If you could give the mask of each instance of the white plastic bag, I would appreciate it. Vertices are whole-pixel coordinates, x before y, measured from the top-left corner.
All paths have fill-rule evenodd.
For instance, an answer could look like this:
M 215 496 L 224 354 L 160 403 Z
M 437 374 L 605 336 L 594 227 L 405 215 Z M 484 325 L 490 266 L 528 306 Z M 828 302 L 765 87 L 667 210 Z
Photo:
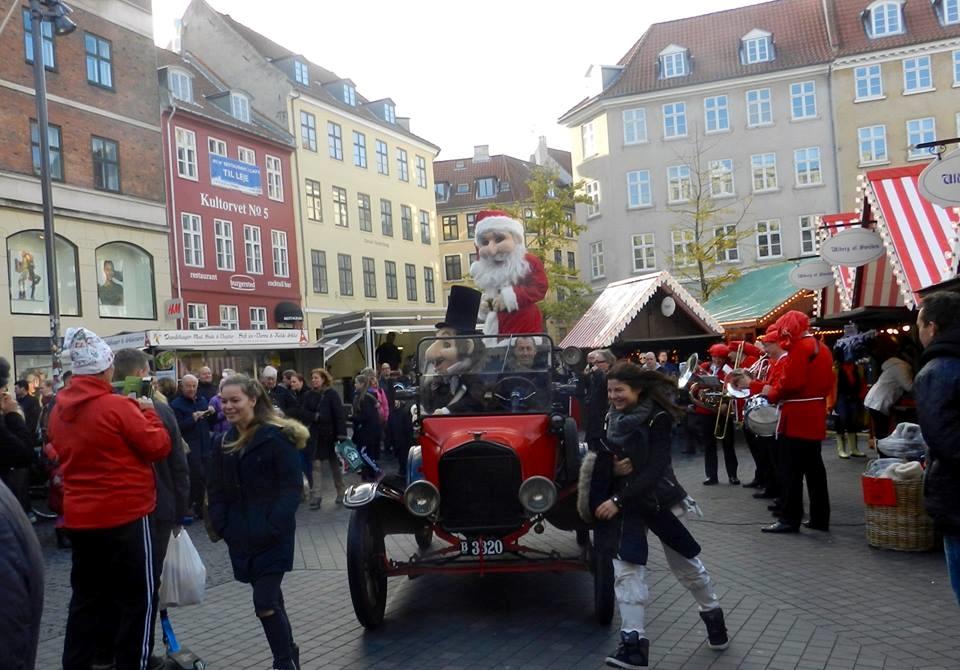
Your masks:
M 181 530 L 178 536 L 171 533 L 162 570 L 159 593 L 160 608 L 198 604 L 204 602 L 206 569 L 186 530 Z

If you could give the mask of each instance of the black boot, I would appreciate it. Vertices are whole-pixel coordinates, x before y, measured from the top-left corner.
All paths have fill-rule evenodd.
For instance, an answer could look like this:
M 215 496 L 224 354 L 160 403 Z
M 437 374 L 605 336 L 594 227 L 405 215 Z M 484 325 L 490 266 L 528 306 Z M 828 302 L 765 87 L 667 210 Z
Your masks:
M 711 649 L 718 650 L 725 650 L 729 645 L 729 639 L 725 625 L 723 612 L 721 608 L 700 612 L 700 616 L 706 626 L 708 637 L 708 645 Z
M 649 641 L 645 638 L 640 638 L 639 633 L 635 631 L 621 631 L 621 641 L 615 653 L 605 659 L 607 666 L 631 670 L 648 667 Z

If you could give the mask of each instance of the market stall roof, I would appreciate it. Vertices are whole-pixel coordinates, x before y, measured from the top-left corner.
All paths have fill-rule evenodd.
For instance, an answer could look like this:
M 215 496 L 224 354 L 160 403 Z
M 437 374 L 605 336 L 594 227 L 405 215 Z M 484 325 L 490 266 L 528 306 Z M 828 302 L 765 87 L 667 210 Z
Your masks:
M 325 317 L 322 321 L 324 338 L 364 331 L 367 327 L 369 318 L 369 326 L 373 332 L 434 332 L 436 324 L 442 321 L 445 315 L 445 309 L 427 309 L 423 310 L 381 310 L 359 311 Z
M 701 335 L 710 336 L 723 335 L 724 329 L 667 271 L 630 278 L 609 284 L 585 314 L 575 325 L 561 343 L 561 347 L 597 348 L 611 346 L 659 291 L 674 299 L 677 308 L 687 315 L 699 328 Z
M 788 262 L 765 266 L 744 273 L 739 278 L 715 292 L 703 306 L 720 324 L 726 327 L 736 324 L 759 326 L 764 324 L 802 298 L 808 297 L 812 299 L 809 291 L 794 286 L 788 277 L 795 264 Z
M 317 346 L 322 347 L 325 361 L 329 361 L 332 357 L 348 348 L 363 336 L 363 331 L 358 331 L 353 333 L 330 337 L 323 338 L 317 342 Z

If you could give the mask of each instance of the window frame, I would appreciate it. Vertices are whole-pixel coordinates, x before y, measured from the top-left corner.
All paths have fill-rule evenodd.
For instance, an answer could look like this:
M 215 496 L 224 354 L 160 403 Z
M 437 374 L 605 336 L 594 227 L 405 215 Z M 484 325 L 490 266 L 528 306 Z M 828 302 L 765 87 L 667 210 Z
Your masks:
M 769 35 L 762 35 L 760 36 L 747 39 L 742 39 L 744 58 L 744 64 L 754 64 L 772 61 L 772 41 Z M 751 46 L 755 47 L 754 51 L 757 57 L 751 58 Z
M 332 184 L 334 213 L 334 225 L 343 228 L 349 228 L 349 215 L 348 210 L 347 189 Z
M 780 218 L 773 218 L 771 219 L 758 220 L 755 225 L 756 237 L 756 246 L 757 260 L 766 260 L 782 258 L 783 254 L 782 225 Z M 761 249 L 764 244 L 768 248 L 768 254 L 761 254 Z M 779 253 L 769 253 L 773 251 L 774 246 L 779 246 Z M 767 237 L 766 242 L 761 242 L 761 237 Z M 761 232 L 761 225 L 767 229 Z M 775 234 L 776 242 L 772 241 Z
M 245 263 L 245 270 L 247 274 L 263 275 L 263 249 L 261 229 L 260 226 L 252 224 L 244 224 L 244 241 Z
M 798 228 L 800 235 L 800 256 L 816 256 L 819 252 L 819 242 L 817 232 L 817 215 L 806 214 L 798 216 Z M 809 233 L 810 250 L 806 250 L 804 246 L 808 243 L 805 237 Z
M 815 80 L 805 80 L 807 81 L 795 82 L 790 83 L 791 117 L 791 121 L 801 121 L 814 119 L 818 118 L 818 112 L 816 88 L 816 84 Z M 798 101 L 803 112 L 800 116 L 796 114 Z M 808 109 L 811 105 L 812 100 L 812 110 L 809 114 Z M 811 87 L 809 91 L 805 90 L 808 85 Z
M 377 164 L 378 174 L 389 176 L 389 149 L 387 143 L 384 141 L 377 139 L 375 142 L 375 149 L 377 160 Z
M 597 155 L 595 138 L 594 119 L 581 125 L 581 146 L 582 156 L 584 160 Z
M 372 214 L 372 203 L 369 194 L 358 192 L 357 197 L 358 225 L 358 229 L 363 232 L 373 233 Z
M 729 100 L 726 94 L 711 96 L 705 97 L 703 101 L 704 107 L 704 130 L 705 134 L 721 133 L 730 131 Z M 717 127 L 711 127 L 711 116 L 714 116 L 714 125 Z M 710 105 L 711 101 L 715 104 Z
M 914 150 L 913 147 L 917 144 L 932 141 L 936 138 L 936 119 L 932 116 L 913 119 L 906 120 L 907 139 L 907 161 L 924 160 L 929 160 L 932 156 L 928 149 Z M 921 127 L 920 131 L 922 135 L 917 142 L 911 141 L 911 132 L 910 125 L 915 122 L 920 123 L 928 121 L 931 121 L 931 131 L 928 138 Z
M 428 180 L 426 166 L 426 160 L 423 156 L 415 155 L 415 160 L 416 182 L 418 187 L 426 189 L 428 186 Z
M 429 245 L 432 240 L 432 236 L 430 214 L 428 210 L 421 210 L 419 212 L 420 233 L 421 243 Z
M 622 111 L 623 137 L 623 141 L 625 146 L 647 143 L 648 139 L 646 112 L 646 108 L 634 108 Z M 628 128 L 632 128 L 632 133 L 635 138 L 631 140 L 628 136 Z M 627 117 L 631 114 L 631 118 Z
M 632 273 L 651 272 L 655 271 L 657 266 L 656 251 L 656 240 L 655 233 L 651 232 L 632 234 L 630 238 L 631 244 Z M 648 256 L 652 257 L 652 264 L 648 265 Z M 638 250 L 641 256 L 638 259 Z M 638 266 L 638 260 L 641 261 Z M 638 245 L 638 238 L 640 241 Z
M 601 214 L 601 197 L 600 184 L 599 180 L 590 180 L 585 183 L 584 187 L 586 195 L 591 199 L 591 202 L 586 204 L 587 210 L 587 219 L 592 218 Z
M 941 6 L 941 13 L 940 22 L 942 26 L 948 26 L 960 23 L 960 0 L 943 0 Z M 952 13 L 952 17 L 947 14 Z
M 689 165 L 683 164 L 678 165 L 672 165 L 667 167 L 667 200 L 668 204 L 675 204 L 689 202 L 692 195 L 692 186 L 691 173 Z
M 865 65 L 854 68 L 854 102 L 862 102 L 885 99 L 884 89 L 882 64 L 878 63 Z M 860 96 L 861 82 L 866 90 L 866 95 Z M 877 84 L 880 92 L 874 93 L 870 92 L 874 88 L 873 84 Z M 872 72 L 876 67 L 876 73 Z
M 765 193 L 778 191 L 780 187 L 779 182 L 776 156 L 776 152 L 763 152 L 765 153 L 751 155 L 751 179 L 752 193 Z M 763 180 L 766 185 L 762 188 L 756 188 L 757 182 L 757 173 L 758 167 L 762 172 Z M 767 169 L 772 167 L 772 179 L 773 185 L 767 184 Z M 766 158 L 773 156 L 772 166 L 767 164 Z M 756 161 L 757 157 L 762 161 L 761 165 L 757 166 Z
M 208 136 L 208 157 L 211 155 L 215 155 L 223 157 L 228 157 L 228 147 L 226 142 L 214 136 Z M 222 151 L 220 150 L 222 145 Z
M 627 171 L 627 209 L 641 209 L 653 206 L 652 187 L 652 180 L 649 169 L 642 170 Z M 641 177 L 645 174 L 645 180 Z M 636 193 L 636 200 L 633 198 Z M 646 198 L 643 197 L 645 192 Z
M 168 67 L 166 80 L 167 82 L 167 89 L 172 97 L 178 100 L 189 103 L 194 103 L 193 88 L 193 78 L 192 74 L 182 69 L 174 67 Z M 184 97 L 177 94 L 185 91 L 188 97 Z M 176 85 L 175 82 L 181 82 Z
M 590 243 L 589 247 L 591 280 L 597 280 L 605 278 L 605 263 L 603 241 L 602 240 Z
M 353 162 L 354 166 L 364 169 L 367 169 L 367 162 L 366 139 L 364 133 L 355 130 L 352 131 L 353 149 Z
M 876 125 L 860 127 L 857 130 L 858 156 L 858 166 L 864 166 L 875 165 L 889 163 L 889 152 L 886 134 L 886 124 L 876 124 Z M 881 158 L 876 155 L 877 142 L 876 131 L 880 129 L 880 140 L 882 143 L 883 154 Z M 869 160 L 865 158 L 864 149 L 865 143 L 869 143 L 872 156 Z M 864 131 L 870 131 L 870 136 L 864 139 Z
M 271 244 L 273 271 L 274 276 L 284 278 L 289 278 L 290 274 L 290 265 L 288 241 L 286 232 L 281 230 L 271 229 Z
M 903 34 L 905 30 L 902 9 L 902 3 L 895 0 L 881 0 L 871 4 L 868 8 L 869 12 L 867 34 L 872 39 L 893 36 Z M 891 16 L 889 13 L 879 13 L 878 10 L 894 8 L 897 25 L 895 29 L 889 29 L 889 24 Z M 877 32 L 878 20 L 882 16 L 883 26 L 883 32 Z
M 441 228 L 442 232 L 441 239 L 443 241 L 455 241 L 459 240 L 459 222 L 457 213 L 450 215 L 441 215 Z
M 385 198 L 380 198 L 380 208 L 381 230 L 381 235 L 388 237 L 394 237 L 393 217 L 392 208 L 392 201 Z
M 666 103 L 662 105 L 663 131 L 665 140 L 675 139 L 687 137 L 688 133 L 688 128 L 686 116 L 686 101 L 675 101 L 677 102 Z M 671 126 L 673 127 L 673 133 L 668 132 Z M 682 125 L 682 132 L 679 130 Z
M 409 205 L 401 204 L 401 229 L 402 239 L 406 241 L 414 241 L 414 233 L 413 218 L 412 214 L 413 210 Z
M 444 280 L 448 282 L 459 281 L 463 280 L 463 260 L 461 254 L 458 253 L 454 254 L 446 254 L 443 256 L 444 266 Z M 455 269 L 455 274 L 450 271 Z
M 425 302 L 431 304 L 436 303 L 436 298 L 434 270 L 431 266 L 424 266 L 424 290 Z
M 398 177 L 400 181 L 409 182 L 409 168 L 407 151 L 405 149 L 397 147 Z
M 352 258 L 351 254 L 337 253 L 338 275 L 338 282 L 339 292 L 341 296 L 354 297 L 354 286 L 352 270 Z
M 200 330 L 209 326 L 208 307 L 207 303 L 187 303 L 186 315 L 187 317 L 187 330 Z
M 659 54 L 660 64 L 660 79 L 668 79 L 686 76 L 688 74 L 687 59 L 687 49 L 680 49 Z
M 236 119 L 244 123 L 251 123 L 251 109 L 249 96 L 239 92 L 231 91 L 229 95 L 230 101 L 230 114 Z
M 822 155 L 819 146 L 798 148 L 794 150 L 794 166 L 795 186 L 798 188 L 804 188 L 823 185 L 823 174 Z M 803 178 L 809 180 L 811 176 L 816 175 L 816 180 L 804 181 L 801 179 L 801 175 L 807 175 Z M 801 172 L 801 165 L 807 166 L 805 170 Z M 810 152 L 815 152 L 815 159 L 811 153 Z M 801 152 L 806 152 L 801 158 Z
M 251 330 L 269 330 L 269 325 L 267 308 L 262 306 L 248 306 L 248 315 Z M 258 317 L 262 315 L 262 319 Z
M 198 161 L 196 135 L 195 132 L 186 128 L 175 126 L 175 139 L 177 170 L 178 177 L 192 181 L 199 181 L 198 171 Z M 181 135 L 184 140 L 190 139 L 192 143 L 188 142 L 183 145 L 181 143 Z M 181 165 L 187 168 L 187 173 L 182 169 Z M 192 161 L 189 159 L 192 152 Z
M 301 146 L 309 151 L 318 152 L 318 144 L 316 122 L 316 116 L 313 114 L 304 110 L 300 110 L 300 117 Z
M 376 260 L 371 257 L 365 257 L 361 256 L 361 266 L 363 289 L 365 298 L 377 298 L 376 268 Z
M 397 266 L 396 261 L 388 260 L 384 260 L 386 298 L 389 300 L 399 300 Z
M 309 67 L 303 62 L 298 60 L 294 60 L 294 78 L 297 83 L 308 87 L 310 82 L 309 75 Z
M 306 215 L 308 220 L 319 223 L 323 223 L 322 200 L 322 186 L 320 181 L 308 178 L 305 178 L 304 187 L 304 191 L 306 203 Z
M 329 284 L 328 280 L 326 250 L 311 249 L 311 276 L 313 293 L 318 294 L 329 294 Z
M 58 71 L 56 53 L 56 41 L 53 34 L 53 24 L 48 21 L 41 21 L 41 38 L 43 42 L 42 52 L 45 70 L 53 72 Z M 34 61 L 33 52 L 32 16 L 29 8 L 22 8 L 25 62 L 32 65 Z M 49 66 L 47 63 L 47 45 L 49 45 L 50 61 Z
M 736 196 L 734 167 L 732 159 L 716 159 L 708 162 L 708 169 L 710 177 L 709 188 L 710 197 L 714 199 L 719 199 Z M 715 192 L 714 185 L 719 182 L 726 184 L 728 181 L 730 187 L 729 191 Z M 722 173 L 718 173 L 718 168 L 723 168 L 723 175 L 729 176 L 727 180 L 718 180 L 717 175 Z
M 188 212 L 180 212 L 181 239 L 184 253 L 183 260 L 185 267 L 203 268 L 205 263 L 203 236 L 203 223 L 201 215 Z M 189 231 L 184 224 L 189 218 L 191 223 Z
M 238 146 L 237 150 L 238 160 L 249 165 L 257 166 L 257 155 L 255 150 L 244 146 Z
M 279 202 L 284 202 L 283 183 L 283 165 L 280 158 L 269 154 L 265 154 L 265 167 L 267 179 L 267 195 L 268 199 Z
M 95 189 L 108 192 L 117 193 L 122 193 L 122 186 L 120 160 L 120 151 L 119 142 L 111 139 L 96 135 L 91 135 L 91 158 L 93 170 L 93 184 Z M 103 169 L 112 165 L 115 167 L 116 188 L 107 187 L 105 178 L 103 185 L 97 185 L 98 174 L 102 174 Z M 103 158 L 97 159 L 96 145 L 97 141 L 103 143 L 105 147 L 109 144 L 113 145 L 116 158 L 114 161 L 107 160 Z
M 715 252 L 716 252 L 716 262 L 719 264 L 740 263 L 741 259 L 739 244 L 737 237 L 737 224 L 722 224 L 713 228 Z M 728 237 L 732 237 L 734 244 L 728 247 L 721 241 Z
M 65 181 L 65 167 L 63 155 L 62 131 L 61 126 L 48 123 L 48 141 L 51 163 L 49 172 L 51 180 L 61 182 Z M 31 144 L 31 158 L 34 175 L 39 176 L 41 170 L 40 155 L 41 151 L 40 142 L 39 123 L 34 119 L 29 120 Z M 34 130 L 36 130 L 36 141 L 34 141 Z M 54 166 L 58 166 L 59 170 L 53 170 Z M 56 142 L 52 141 L 55 136 Z
M 84 31 L 84 54 L 85 58 L 84 63 L 87 83 L 97 87 L 111 92 L 115 91 L 113 72 L 113 48 L 112 41 L 98 35 L 89 31 Z M 105 61 L 107 65 L 108 76 L 110 81 L 109 85 L 102 83 L 99 79 L 102 74 L 102 65 Z M 95 81 L 90 79 L 90 61 L 92 57 L 95 62 L 98 80 Z M 95 43 L 95 51 L 93 54 L 88 50 L 87 39 L 92 38 Z M 100 52 L 100 47 L 101 43 L 107 44 L 108 55 L 104 58 Z
M 234 304 L 218 304 L 219 324 L 221 328 L 225 327 L 230 330 L 240 330 L 239 315 L 239 306 Z
M 218 218 L 214 218 L 215 263 L 218 271 L 223 271 L 236 272 L 236 267 L 235 252 L 233 230 L 233 222 L 229 220 Z M 225 262 L 229 259 L 229 263 Z
M 683 268 L 692 267 L 697 264 L 696 259 L 692 251 L 695 241 L 695 231 L 691 229 L 675 229 L 671 231 L 671 242 L 672 248 L 671 263 L 674 268 Z
M 905 58 L 901 60 L 903 79 L 903 95 L 911 95 L 928 92 L 935 91 L 934 78 L 932 64 L 932 58 L 930 54 L 922 54 Z M 912 88 L 909 85 L 909 81 L 912 75 L 916 80 L 916 86 Z M 922 85 L 921 81 L 925 72 L 928 82 L 926 86 Z M 926 64 L 924 68 L 920 64 L 923 60 Z
M 332 121 L 327 121 L 328 137 L 328 153 L 329 157 L 343 162 L 342 129 L 341 125 Z
M 405 273 L 406 295 L 408 301 L 415 302 L 418 300 L 418 293 L 417 280 L 416 265 L 411 263 L 405 263 Z
M 488 199 L 495 198 L 498 192 L 496 177 L 480 177 L 476 179 L 475 194 L 475 199 Z
M 745 95 L 747 114 L 747 128 L 756 128 L 770 126 L 774 124 L 772 97 L 772 93 L 770 87 L 764 88 L 746 90 Z M 752 121 L 755 114 L 757 118 L 756 122 Z M 755 100 L 751 100 L 752 94 L 755 94 Z M 765 121 L 763 117 L 767 117 Z

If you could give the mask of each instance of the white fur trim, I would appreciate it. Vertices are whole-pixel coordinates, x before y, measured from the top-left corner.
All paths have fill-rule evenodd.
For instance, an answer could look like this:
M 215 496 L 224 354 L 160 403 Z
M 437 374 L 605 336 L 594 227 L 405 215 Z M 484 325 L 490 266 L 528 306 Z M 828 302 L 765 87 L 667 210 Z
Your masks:
M 501 287 L 500 294 L 502 299 L 508 311 L 511 312 L 517 311 L 518 307 L 518 300 L 513 286 Z
M 484 321 L 483 332 L 486 335 L 495 335 L 499 334 L 499 329 L 498 312 L 491 310 L 486 316 Z
M 511 233 L 522 247 L 525 243 L 525 235 L 523 226 L 521 222 L 515 219 L 504 216 L 493 216 L 482 219 L 476 226 L 475 233 L 475 239 L 479 239 L 485 232 L 494 231 L 502 231 Z
M 581 463 L 578 480 L 577 499 L 577 510 L 582 520 L 589 524 L 593 524 L 595 521 L 590 506 L 589 495 L 593 472 L 597 456 L 596 452 L 591 451 L 586 454 Z

